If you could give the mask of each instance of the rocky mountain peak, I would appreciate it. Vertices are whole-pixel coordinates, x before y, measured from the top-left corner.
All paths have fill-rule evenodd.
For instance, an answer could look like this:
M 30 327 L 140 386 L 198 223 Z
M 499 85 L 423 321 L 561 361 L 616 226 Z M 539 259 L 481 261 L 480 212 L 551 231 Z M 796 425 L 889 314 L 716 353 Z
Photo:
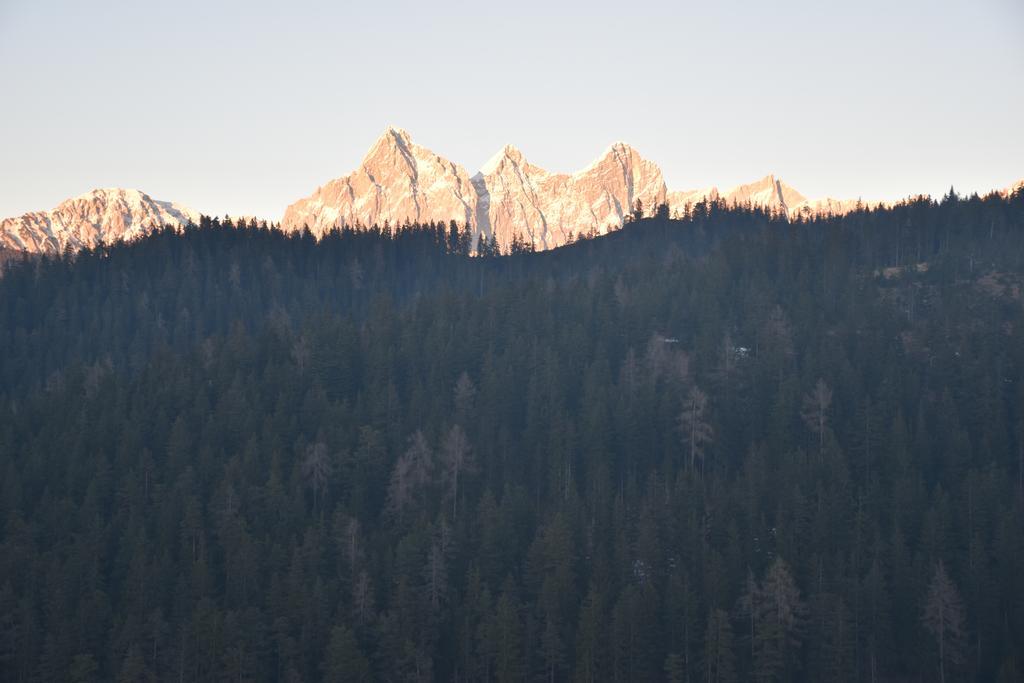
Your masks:
M 482 165 L 478 173 L 473 177 L 490 175 L 498 171 L 502 164 L 509 163 L 515 166 L 521 166 L 527 164 L 523 154 L 518 148 L 511 144 L 506 144 L 503 148 Z
M 395 126 L 388 126 L 363 159 L 359 168 L 348 175 L 330 181 L 319 188 L 309 197 L 295 202 L 286 209 L 281 225 L 284 230 L 297 230 L 307 227 L 316 235 L 344 226 L 398 225 L 405 222 L 447 222 L 454 220 L 462 224 L 472 224 L 476 214 L 476 194 L 469 176 L 464 168 L 415 143 L 407 132 Z
M 286 208 L 280 227 L 289 232 L 308 227 L 316 236 L 341 227 L 397 226 L 404 223 L 457 222 L 507 248 L 517 237 L 543 249 L 561 246 L 580 234 L 598 234 L 620 227 L 639 201 L 648 215 L 664 203 L 674 215 L 705 200 L 720 200 L 727 204 L 759 207 L 791 217 L 847 213 L 863 205 L 859 201 L 828 198 L 809 200 L 774 174 L 721 192 L 716 186 L 668 193 L 661 169 L 624 141 L 613 142 L 587 167 L 572 173 L 552 172 L 530 163 L 519 148 L 507 143 L 471 177 L 462 166 L 414 142 L 407 130 L 389 124 L 371 146 L 355 171 L 330 181 Z M 179 226 L 198 221 L 198 213 L 180 205 L 159 201 L 138 190 L 106 187 L 65 201 L 51 210 L 32 212 L 0 222 L 0 249 L 53 253 L 139 237 L 165 224 Z M 1007 196 L 1024 181 L 1020 181 L 1001 191 Z
M 67 249 L 75 251 L 100 245 L 136 239 L 167 225 L 180 228 L 190 223 L 199 223 L 199 214 L 190 208 L 170 202 L 157 200 L 140 190 L 121 188 L 102 188 L 65 200 L 49 211 L 35 211 L 0 221 L 0 248 L 33 253 L 60 253 Z

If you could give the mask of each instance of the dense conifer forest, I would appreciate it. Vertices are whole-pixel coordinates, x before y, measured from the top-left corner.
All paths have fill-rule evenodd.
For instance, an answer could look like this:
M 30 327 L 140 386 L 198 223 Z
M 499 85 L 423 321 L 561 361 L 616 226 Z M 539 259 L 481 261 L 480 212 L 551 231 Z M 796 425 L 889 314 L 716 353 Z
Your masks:
M 704 203 L 671 220 L 663 210 L 611 233 L 548 252 L 499 255 L 491 243 L 474 244 L 458 226 L 426 225 L 289 236 L 256 224 L 204 219 L 200 226 L 60 258 L 8 263 L 0 282 L 0 679 L 7 681 L 853 681 L 1021 681 L 1024 672 L 1024 195 L 959 198 L 789 222 L 766 212 Z

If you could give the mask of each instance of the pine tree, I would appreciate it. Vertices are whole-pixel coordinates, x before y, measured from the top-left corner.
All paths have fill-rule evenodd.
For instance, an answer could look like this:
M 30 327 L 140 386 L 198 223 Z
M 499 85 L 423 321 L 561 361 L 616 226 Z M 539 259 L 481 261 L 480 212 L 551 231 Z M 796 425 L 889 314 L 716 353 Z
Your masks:
M 804 396 L 801 416 L 810 431 L 818 437 L 819 455 L 823 457 L 826 432 L 828 426 L 829 412 L 832 401 L 832 391 L 823 379 L 819 378 L 813 391 Z
M 601 678 L 603 673 L 604 651 L 603 625 L 605 621 L 603 603 L 603 599 L 596 586 L 592 583 L 580 608 L 578 623 L 576 630 L 576 679 L 582 683 L 593 683 Z
M 315 511 L 319 509 L 322 519 L 323 507 L 322 501 L 327 489 L 328 482 L 332 472 L 332 468 L 326 444 L 319 442 L 307 446 L 302 463 L 302 473 L 307 485 L 313 493 L 313 507 Z
M 685 669 L 682 655 L 675 653 L 671 653 L 666 656 L 663 668 L 666 679 L 670 683 L 682 683 L 685 679 Z
M 494 638 L 495 652 L 494 672 L 496 680 L 502 683 L 508 683 L 521 680 L 523 669 L 523 660 L 522 637 L 519 602 L 515 596 L 515 587 L 510 576 L 506 581 L 501 595 L 495 607 L 490 635 Z
M 756 676 L 761 680 L 784 680 L 792 677 L 798 664 L 805 607 L 795 582 L 785 561 L 778 557 L 769 568 L 758 592 L 757 625 L 755 632 L 754 667 Z
M 720 609 L 711 609 L 709 613 L 704 636 L 704 654 L 703 658 L 704 672 L 704 682 L 709 683 L 732 683 L 736 681 L 735 662 L 735 656 L 733 648 L 733 633 L 728 614 Z
M 69 680 L 73 683 L 91 683 L 97 680 L 98 665 L 94 657 L 90 654 L 78 654 L 73 657 L 68 676 Z
M 473 468 L 472 451 L 466 435 L 461 426 L 456 424 L 449 431 L 444 443 L 443 454 L 443 461 L 445 469 L 445 478 L 448 483 L 448 496 L 451 500 L 453 521 L 457 518 L 457 505 L 458 501 L 460 476 Z
M 689 468 L 691 472 L 696 472 L 696 463 L 698 458 L 704 463 L 705 448 L 713 439 L 713 430 L 705 415 L 708 401 L 707 396 L 699 387 L 693 386 L 690 390 L 684 403 L 679 419 L 679 426 L 684 444 L 689 453 Z
M 372 681 L 369 662 L 360 649 L 352 630 L 345 626 L 339 625 L 332 628 L 323 661 L 322 669 L 325 681 L 352 682 Z
M 937 564 L 928 590 L 923 617 L 924 626 L 935 640 L 938 652 L 939 677 L 940 683 L 945 683 L 947 674 L 962 662 L 965 645 L 964 618 L 964 610 L 960 594 L 952 580 L 946 571 L 941 559 Z

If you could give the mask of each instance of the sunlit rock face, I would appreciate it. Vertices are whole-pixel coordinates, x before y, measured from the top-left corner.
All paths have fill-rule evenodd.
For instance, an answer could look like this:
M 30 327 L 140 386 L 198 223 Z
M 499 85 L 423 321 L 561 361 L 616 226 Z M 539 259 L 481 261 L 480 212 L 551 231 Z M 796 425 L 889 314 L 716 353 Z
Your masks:
M 541 250 L 566 244 L 573 236 L 589 233 L 604 233 L 621 225 L 638 201 L 649 209 L 665 202 L 666 188 L 660 169 L 623 142 L 608 147 L 603 155 L 588 167 L 574 174 L 551 173 L 526 161 L 522 153 L 510 144 L 487 163 L 473 179 L 479 199 L 476 228 L 482 234 L 496 237 L 499 245 L 505 247 L 517 237 Z
M 807 199 L 793 188 L 780 181 L 773 174 L 754 182 L 742 185 L 723 191 L 714 186 L 701 189 L 669 193 L 668 197 L 670 210 L 674 215 L 683 212 L 687 206 L 693 206 L 702 201 L 720 200 L 731 206 L 749 206 L 768 210 L 777 213 L 788 213 L 792 208 L 806 203 Z
M 638 200 L 649 209 L 665 201 L 666 190 L 660 169 L 623 142 L 612 145 L 595 163 L 574 174 L 553 173 L 529 163 L 519 150 L 509 144 L 471 178 L 461 166 L 415 144 L 404 130 L 389 128 L 375 143 L 356 171 L 319 187 L 310 197 L 298 201 L 286 208 L 281 228 L 292 231 L 308 227 L 316 236 L 336 227 L 450 221 L 469 226 L 476 233 L 495 238 L 506 249 L 517 237 L 541 249 L 563 245 L 571 236 L 592 232 L 601 233 L 620 226 Z
M 665 205 L 673 216 L 683 215 L 701 202 L 720 201 L 727 205 L 761 208 L 792 219 L 845 214 L 869 205 L 857 200 L 809 199 L 773 175 L 723 191 L 714 186 L 682 191 L 668 191 L 660 168 L 623 142 L 614 143 L 588 167 L 574 173 L 555 173 L 530 163 L 519 149 L 508 144 L 471 177 L 465 168 L 414 142 L 405 130 L 388 126 L 354 172 L 326 183 L 309 196 L 286 207 L 280 228 L 292 232 L 308 227 L 318 238 L 335 227 L 393 227 L 408 223 L 456 223 L 470 228 L 474 235 L 496 240 L 504 252 L 516 240 L 540 250 L 561 246 L 579 236 L 605 233 L 621 226 L 639 203 L 645 216 Z M 103 188 L 66 200 L 50 211 L 37 211 L 0 221 L 0 252 L 57 253 L 135 239 L 166 225 L 177 227 L 200 222 L 198 213 L 177 203 L 156 200 L 137 189 Z M 1006 197 L 1024 188 L 1024 179 L 996 192 Z M 893 202 L 881 202 L 873 206 L 891 206 Z
M 787 214 L 791 219 L 798 216 L 809 217 L 833 215 L 837 216 L 847 214 L 861 207 L 867 207 L 868 205 L 859 200 L 845 200 L 830 198 L 822 198 L 824 199 L 806 200 L 788 208 Z
M 862 205 L 858 200 L 842 200 L 827 198 L 811 200 L 773 175 L 768 175 L 760 180 L 723 191 L 714 186 L 695 190 L 670 192 L 667 199 L 672 215 L 679 215 L 703 201 L 719 200 L 730 206 L 746 206 L 763 209 L 792 218 L 845 214 Z
M 412 142 L 408 132 L 391 126 L 373 145 L 356 171 L 331 181 L 316 190 L 310 197 L 297 201 L 287 208 L 281 222 L 282 230 L 293 231 L 308 227 L 313 234 L 320 236 L 334 227 L 351 226 L 396 225 L 408 222 L 447 222 L 454 220 L 461 224 L 474 224 L 478 197 L 469 176 L 464 168 Z
M 830 198 L 810 200 L 793 188 L 771 174 L 757 182 L 740 186 L 724 194 L 727 204 L 748 205 L 767 209 L 777 213 L 783 213 L 791 219 L 801 215 L 809 217 L 833 214 L 840 215 L 854 210 L 859 204 L 858 200 L 841 200 Z
M 672 191 L 667 193 L 666 200 L 669 206 L 672 215 L 678 215 L 686 212 L 686 210 L 701 202 L 717 200 L 721 198 L 718 189 L 713 186 L 709 187 L 679 191 Z
M 728 204 L 743 205 L 749 205 L 776 211 L 788 212 L 790 208 L 807 201 L 805 197 L 793 188 L 783 183 L 772 174 L 752 183 L 741 185 L 723 193 L 723 197 Z
M 682 215 L 702 201 L 722 201 L 728 205 L 757 207 L 792 218 L 847 213 L 861 204 L 855 200 L 809 199 L 773 175 L 723 191 L 714 186 L 684 191 L 668 191 L 660 168 L 623 142 L 612 144 L 594 163 L 575 173 L 555 173 L 533 164 L 514 145 L 506 145 L 470 178 L 462 167 L 413 142 L 406 131 L 389 127 L 373 146 L 356 172 L 332 181 L 287 208 L 281 226 L 288 231 L 299 230 L 306 226 L 318 236 L 333 228 L 423 222 L 454 221 L 489 239 L 494 238 L 504 251 L 516 240 L 540 250 L 561 246 L 581 235 L 602 234 L 621 226 L 639 203 L 645 216 L 652 214 L 660 205 L 666 205 L 671 215 Z
M 394 227 L 408 223 L 456 223 L 469 227 L 474 235 L 496 240 L 505 252 L 515 240 L 541 250 L 557 247 L 583 235 L 602 234 L 621 226 L 639 203 L 645 215 L 651 215 L 659 206 L 666 205 L 671 215 L 681 215 L 703 201 L 721 201 L 728 205 L 759 207 L 790 218 L 845 214 L 862 205 L 858 200 L 809 199 L 773 175 L 723 191 L 713 186 L 669 193 L 660 168 L 623 142 L 614 143 L 588 167 L 574 173 L 555 173 L 530 163 L 519 149 L 507 144 L 472 177 L 465 168 L 414 142 L 405 130 L 389 126 L 372 146 L 356 170 L 321 186 L 311 195 L 288 206 L 279 225 L 291 233 L 307 227 L 318 237 L 337 227 Z M 164 225 L 179 226 L 200 220 L 196 212 L 178 204 L 157 200 L 135 189 L 100 189 L 63 202 L 51 211 L 34 212 L 0 221 L 0 250 L 36 253 L 54 253 L 138 238 Z M 1002 192 L 1008 195 L 1019 182 Z
M 0 248 L 13 251 L 54 254 L 139 238 L 166 225 L 179 228 L 199 221 L 199 213 L 176 203 L 156 200 L 141 191 L 121 188 L 108 188 L 95 190 L 63 202 L 50 211 L 36 211 L 0 221 Z
M 287 208 L 281 226 L 286 230 L 299 230 L 306 226 L 317 236 L 335 227 L 454 221 L 491 240 L 493 236 L 504 251 L 516 240 L 540 250 L 558 247 L 581 235 L 600 234 L 620 227 L 640 202 L 646 216 L 665 204 L 671 215 L 681 215 L 703 201 L 722 201 L 728 205 L 757 207 L 792 218 L 848 213 L 861 205 L 857 200 L 809 199 L 773 175 L 723 191 L 714 186 L 684 191 L 668 191 L 660 168 L 623 142 L 612 144 L 593 164 L 575 173 L 555 173 L 530 163 L 516 146 L 506 145 L 470 178 L 462 167 L 412 142 L 407 132 L 389 127 L 373 146 L 356 172 L 332 181 Z

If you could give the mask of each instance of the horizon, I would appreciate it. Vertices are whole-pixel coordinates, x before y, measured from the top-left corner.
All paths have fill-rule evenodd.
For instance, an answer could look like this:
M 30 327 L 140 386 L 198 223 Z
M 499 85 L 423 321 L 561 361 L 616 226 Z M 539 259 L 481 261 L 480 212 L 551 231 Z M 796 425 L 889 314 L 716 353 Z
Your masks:
M 93 193 L 123 190 L 138 191 L 156 201 L 176 204 L 211 218 L 252 219 L 270 224 L 279 224 L 284 215 L 263 215 L 248 213 L 223 213 L 209 212 L 170 198 L 156 196 L 140 187 L 108 186 L 91 188 L 77 194 L 66 197 L 50 207 L 31 210 L 13 216 L 0 216 L 0 219 L 15 218 L 29 213 L 50 211 L 64 202 L 87 197 Z M 940 199 L 952 189 L 961 199 L 975 195 L 982 197 L 1024 184 L 1024 175 L 998 187 L 964 191 L 952 186 L 941 192 L 911 192 L 899 197 L 878 198 L 822 196 L 806 196 L 810 200 L 829 199 L 863 201 L 866 206 L 880 206 L 923 197 Z M 800 188 L 794 187 L 777 173 L 770 172 L 760 176 L 729 186 L 712 183 L 707 183 L 699 187 L 677 188 L 666 183 L 666 191 L 670 194 L 674 191 L 688 192 L 714 189 L 727 194 L 744 186 L 754 184 L 770 178 L 799 192 Z M 519 151 L 529 164 L 534 162 L 514 143 L 507 143 L 477 168 L 466 167 L 453 158 L 449 160 L 463 167 L 470 176 L 487 172 L 487 168 L 509 148 Z M 617 140 L 610 143 L 586 166 L 572 170 L 542 169 L 553 175 L 578 175 L 604 156 L 614 147 L 620 145 L 632 146 L 625 140 Z M 423 147 L 406 128 L 389 123 L 370 146 L 368 150 L 390 132 L 397 131 L 407 134 L 413 144 Z M 326 180 L 315 189 L 333 180 L 349 176 L 361 166 L 361 162 L 347 172 Z M 660 166 L 657 161 L 641 154 L 643 158 Z M 307 198 L 299 197 L 294 202 Z
M 212 9 L 194 1 L 168 8 L 107 2 L 96 5 L 14 2 L 0 8 L 0 60 L 15 67 L 0 73 L 0 88 L 23 107 L 9 108 L 0 141 L 8 161 L 0 175 L 0 218 L 51 209 L 61 201 L 103 187 L 126 187 L 212 215 L 252 216 L 279 221 L 286 207 L 328 181 L 352 172 L 386 125 L 404 127 L 416 143 L 474 172 L 508 143 L 518 147 L 530 162 L 553 173 L 573 173 L 590 164 L 610 141 L 622 140 L 661 168 L 669 191 L 716 185 L 722 190 L 773 175 L 810 198 L 896 200 L 919 194 L 942 196 L 952 186 L 961 196 L 1001 189 L 1024 177 L 1024 132 L 1017 123 L 1024 112 L 1024 7 L 1007 0 L 952 4 L 939 12 L 924 2 L 827 9 L 805 1 L 762 7 L 644 4 L 621 31 L 622 13 L 610 4 L 526 8 L 514 13 L 491 7 L 469 16 L 456 5 L 334 8 L 308 3 L 283 9 L 227 3 Z M 32 49 L 45 34 L 52 50 Z M 397 10 L 407 21 L 388 21 Z

